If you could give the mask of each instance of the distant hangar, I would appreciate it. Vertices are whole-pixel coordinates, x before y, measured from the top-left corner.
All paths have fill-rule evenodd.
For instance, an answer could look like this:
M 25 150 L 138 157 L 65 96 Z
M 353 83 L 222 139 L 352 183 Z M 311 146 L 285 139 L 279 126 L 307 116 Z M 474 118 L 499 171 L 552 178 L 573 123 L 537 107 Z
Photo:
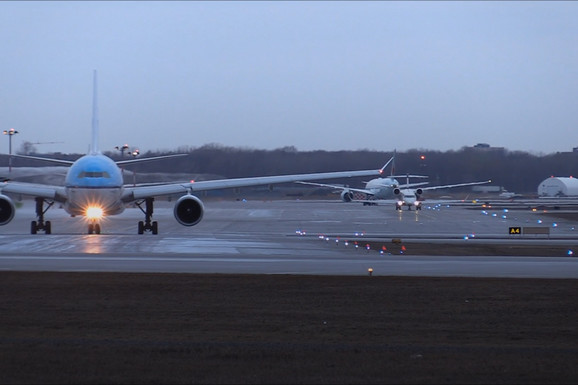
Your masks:
M 538 187 L 538 195 L 541 197 L 578 197 L 578 179 L 571 177 L 550 177 L 541 182 Z

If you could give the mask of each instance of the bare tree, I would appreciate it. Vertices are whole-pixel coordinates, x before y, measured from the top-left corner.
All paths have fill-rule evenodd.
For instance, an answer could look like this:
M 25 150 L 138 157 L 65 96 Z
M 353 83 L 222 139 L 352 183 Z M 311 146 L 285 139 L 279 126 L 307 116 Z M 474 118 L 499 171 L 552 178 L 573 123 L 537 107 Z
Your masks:
M 34 145 L 34 144 L 28 141 L 24 141 L 21 145 L 19 151 L 18 149 L 17 154 L 26 155 L 37 152 L 37 148 Z

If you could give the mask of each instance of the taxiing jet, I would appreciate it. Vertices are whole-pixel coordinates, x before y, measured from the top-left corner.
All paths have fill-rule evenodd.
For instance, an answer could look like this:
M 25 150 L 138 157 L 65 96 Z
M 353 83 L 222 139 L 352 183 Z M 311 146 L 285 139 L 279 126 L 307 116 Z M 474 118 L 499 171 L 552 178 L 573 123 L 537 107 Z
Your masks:
M 88 234 L 101 234 L 100 222 L 103 217 L 121 214 L 129 204 L 136 204 L 144 214 L 144 221 L 138 221 L 138 235 L 147 232 L 158 234 L 158 222 L 152 220 L 154 197 L 182 194 L 174 206 L 174 217 L 183 226 L 194 226 L 200 222 L 204 214 L 204 204 L 194 193 L 211 190 L 295 182 L 307 180 L 328 179 L 380 175 L 386 166 L 378 170 L 366 170 L 256 177 L 202 181 L 186 183 L 175 183 L 140 186 L 124 186 L 121 165 L 184 155 L 180 154 L 169 155 L 160 157 L 115 161 L 100 152 L 98 143 L 97 72 L 94 70 L 92 128 L 92 142 L 88 153 L 75 161 L 58 160 L 39 157 L 21 156 L 28 158 L 50 161 L 69 165 L 63 186 L 59 186 L 9 181 L 0 182 L 0 225 L 7 225 L 15 216 L 15 206 L 11 198 L 7 194 L 16 194 L 34 197 L 36 204 L 36 220 L 31 221 L 31 233 L 36 234 L 39 230 L 49 235 L 52 231 L 50 221 L 43 218 L 46 211 L 55 203 L 61 204 L 65 211 L 72 216 L 83 216 L 88 220 Z
M 488 181 L 472 182 L 458 184 L 446 185 L 432 186 L 415 188 L 395 188 L 393 192 L 397 199 L 395 203 L 396 210 L 401 210 L 403 206 L 407 206 L 409 211 L 413 206 L 417 210 L 421 210 L 422 204 L 421 196 L 424 191 L 431 190 L 439 189 L 452 188 L 466 186 L 483 184 L 492 182 L 489 179 Z
M 395 157 L 396 153 L 395 150 L 393 156 L 384 167 L 386 167 L 391 161 L 391 174 L 386 177 L 379 177 L 371 180 L 365 183 L 365 188 L 356 188 L 311 182 L 298 181 L 298 183 L 322 187 L 331 188 L 335 190 L 340 191 L 340 195 L 343 202 L 361 202 L 365 205 L 376 205 L 376 200 L 385 199 L 391 199 L 395 198 L 397 189 L 405 189 L 428 184 L 428 182 L 409 183 L 409 178 L 405 184 L 400 184 L 396 178 L 406 177 L 421 178 L 427 178 L 427 176 L 415 175 L 394 175 L 395 171 Z M 355 199 L 355 193 L 365 196 L 365 199 Z

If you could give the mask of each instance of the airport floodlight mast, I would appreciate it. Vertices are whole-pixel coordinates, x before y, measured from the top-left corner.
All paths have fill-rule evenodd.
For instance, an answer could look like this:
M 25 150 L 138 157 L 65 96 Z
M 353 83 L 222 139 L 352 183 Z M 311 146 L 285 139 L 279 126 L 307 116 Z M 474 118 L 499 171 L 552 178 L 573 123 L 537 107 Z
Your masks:
M 12 161 L 12 136 L 19 133 L 18 132 L 18 131 L 13 128 L 9 129 L 11 130 L 4 130 L 3 133 L 4 135 L 8 135 L 9 139 L 9 173 L 11 173 Z
M 129 147 L 129 145 L 127 144 L 125 144 L 121 146 L 115 146 L 115 149 L 119 150 L 121 153 L 121 158 L 124 158 L 124 153 Z
M 140 154 L 140 150 L 138 149 L 134 149 L 130 154 L 135 158 Z M 133 172 L 133 185 L 136 186 L 136 172 Z
M 121 158 L 124 158 L 124 155 L 125 151 L 129 149 L 129 145 L 127 144 L 125 144 L 121 146 L 115 146 L 115 149 L 120 151 L 121 153 Z M 128 154 L 134 156 L 132 157 L 136 157 L 140 154 L 140 150 L 139 149 L 135 149 L 131 151 L 128 151 Z
M 120 151 L 121 153 L 121 158 L 124 159 L 124 155 L 125 151 L 129 149 L 129 144 L 125 144 L 121 146 L 115 146 L 115 149 Z M 140 150 L 139 149 L 135 149 L 131 151 L 128 151 L 129 157 L 131 154 L 133 158 L 135 158 L 140 154 Z M 136 185 L 136 173 L 133 173 L 134 185 Z M 122 174 L 124 177 L 124 167 L 120 167 L 121 169 Z

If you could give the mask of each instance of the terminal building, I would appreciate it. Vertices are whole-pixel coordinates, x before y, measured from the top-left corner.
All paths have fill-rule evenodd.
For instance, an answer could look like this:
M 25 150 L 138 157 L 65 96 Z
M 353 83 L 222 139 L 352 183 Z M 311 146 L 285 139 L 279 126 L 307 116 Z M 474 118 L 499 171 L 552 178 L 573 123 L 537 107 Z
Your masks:
M 571 177 L 550 177 L 541 182 L 538 187 L 538 196 L 543 197 L 578 197 L 578 179 Z

